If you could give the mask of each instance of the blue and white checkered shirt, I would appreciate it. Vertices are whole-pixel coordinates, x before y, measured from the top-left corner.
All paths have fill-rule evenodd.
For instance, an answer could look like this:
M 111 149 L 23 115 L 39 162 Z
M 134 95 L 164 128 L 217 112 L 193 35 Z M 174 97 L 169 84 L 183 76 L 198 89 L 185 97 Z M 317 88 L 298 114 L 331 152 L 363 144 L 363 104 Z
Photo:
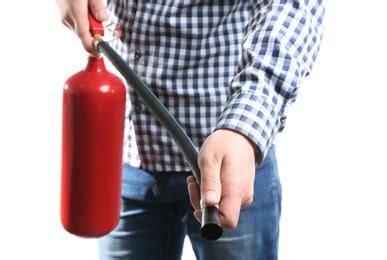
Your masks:
M 284 125 L 286 107 L 294 101 L 301 81 L 311 70 L 319 49 L 322 33 L 325 0 L 266 0 L 252 1 L 200 0 L 109 0 L 108 5 L 112 21 L 119 24 L 123 33 L 120 41 L 115 42 L 114 47 L 154 92 L 181 124 L 198 148 L 207 136 L 217 129 L 222 128 L 232 129 L 245 135 L 257 145 L 260 157 L 264 156 L 270 147 L 276 134 Z M 126 119 L 124 161 L 133 165 L 137 156 L 130 145 L 135 145 L 143 169 L 151 171 L 190 171 L 178 148 L 167 132 L 150 113 L 137 94 L 129 88 Z

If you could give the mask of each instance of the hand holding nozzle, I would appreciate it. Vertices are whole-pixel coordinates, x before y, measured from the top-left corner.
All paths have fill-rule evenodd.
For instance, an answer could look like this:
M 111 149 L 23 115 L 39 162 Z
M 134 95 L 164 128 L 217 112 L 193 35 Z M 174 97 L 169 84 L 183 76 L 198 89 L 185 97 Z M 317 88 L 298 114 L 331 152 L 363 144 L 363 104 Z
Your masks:
M 205 218 L 202 213 L 202 205 L 215 206 L 220 212 L 220 222 L 222 227 L 226 229 L 235 229 L 237 225 L 241 208 L 246 207 L 253 202 L 255 170 L 256 167 L 255 158 L 256 145 L 246 137 L 238 132 L 227 129 L 218 129 L 211 134 L 204 142 L 200 150 L 198 163 L 201 171 L 201 190 L 196 189 L 195 178 L 189 177 L 187 181 L 190 194 L 191 202 L 195 210 L 195 217 L 199 220 Z

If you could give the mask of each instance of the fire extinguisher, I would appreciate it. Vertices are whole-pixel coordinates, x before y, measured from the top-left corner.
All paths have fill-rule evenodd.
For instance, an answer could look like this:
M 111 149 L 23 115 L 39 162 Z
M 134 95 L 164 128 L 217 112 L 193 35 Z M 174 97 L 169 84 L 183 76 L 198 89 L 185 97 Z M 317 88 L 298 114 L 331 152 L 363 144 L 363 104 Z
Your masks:
M 65 83 L 63 93 L 62 153 L 61 200 L 61 220 L 64 227 L 70 233 L 84 237 L 100 237 L 112 231 L 119 221 L 119 217 L 121 198 L 122 160 L 125 102 L 125 87 L 119 78 L 106 70 L 103 58 L 89 57 L 86 68 L 71 76 Z M 103 27 L 102 30 L 92 31 L 103 35 Z
M 121 81 L 114 75 L 106 71 L 102 58 L 94 58 L 90 57 L 86 68 L 69 78 L 64 86 L 63 105 L 62 175 L 61 198 L 61 217 L 64 228 L 71 233 L 86 237 L 98 237 L 106 234 L 113 230 L 119 220 L 121 188 L 122 151 L 123 139 L 125 100 L 125 88 Z M 102 25 L 89 13 L 90 31 L 94 37 L 93 44 L 96 50 L 103 54 L 114 66 L 142 99 L 152 113 L 166 129 L 179 147 L 193 172 L 199 187 L 201 178 L 200 170 L 197 163 L 198 151 L 182 127 L 149 88 L 115 51 L 101 37 L 104 31 Z M 201 233 L 202 237 L 208 240 L 216 240 L 224 234 L 220 222 L 218 206 L 207 206 L 202 204 L 202 222 Z

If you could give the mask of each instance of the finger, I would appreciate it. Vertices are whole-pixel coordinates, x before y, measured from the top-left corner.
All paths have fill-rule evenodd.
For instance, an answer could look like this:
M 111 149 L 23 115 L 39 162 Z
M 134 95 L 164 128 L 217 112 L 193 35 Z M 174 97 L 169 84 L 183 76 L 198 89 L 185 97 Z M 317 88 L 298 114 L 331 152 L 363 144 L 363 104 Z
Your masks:
M 187 178 L 188 190 L 190 196 L 190 200 L 191 204 L 195 210 L 200 210 L 200 196 L 198 186 L 195 180 L 194 176 L 190 176 Z
M 241 206 L 241 208 L 245 208 L 249 206 L 251 204 L 252 204 L 254 196 L 254 191 L 253 187 L 255 186 L 252 186 L 252 188 L 248 188 L 245 190 L 247 190 L 244 195 L 242 199 Z M 254 183 L 254 180 L 251 182 Z
M 254 196 L 254 189 L 255 171 L 255 164 L 252 164 L 252 165 L 249 170 L 248 168 L 247 168 L 245 173 L 241 173 L 244 174 L 249 177 L 247 183 L 244 184 L 247 185 L 241 188 L 245 191 L 244 194 L 242 201 L 241 208 L 245 208 L 252 204 Z
M 196 180 L 194 176 L 193 175 L 189 175 L 187 178 L 187 184 L 194 182 L 196 183 Z
M 251 205 L 253 201 L 254 193 L 254 191 L 250 191 L 245 197 L 242 201 L 241 206 L 241 208 L 245 208 Z
M 222 226 L 226 229 L 235 229 L 237 225 L 240 213 L 241 205 L 243 196 L 243 192 L 239 177 L 237 174 L 238 168 L 226 162 L 222 168 L 222 199 L 219 206 L 220 214 L 220 221 Z
M 199 223 L 201 223 L 202 214 L 201 210 L 195 210 L 194 212 L 194 216 Z
M 90 9 L 92 13 L 96 19 L 102 22 L 107 20 L 108 19 L 108 15 L 103 1 L 101 0 L 89 0 L 89 3 Z
M 74 31 L 74 23 L 72 19 L 71 20 L 68 16 L 63 18 L 62 19 L 61 21 L 63 25 L 64 25 L 71 30 Z
M 221 163 L 222 159 L 218 155 L 214 154 L 204 154 L 199 154 L 199 166 L 202 175 L 201 180 L 201 197 L 205 205 L 209 206 L 213 206 L 219 203 L 220 199 L 221 193 L 222 188 L 220 180 L 220 173 Z

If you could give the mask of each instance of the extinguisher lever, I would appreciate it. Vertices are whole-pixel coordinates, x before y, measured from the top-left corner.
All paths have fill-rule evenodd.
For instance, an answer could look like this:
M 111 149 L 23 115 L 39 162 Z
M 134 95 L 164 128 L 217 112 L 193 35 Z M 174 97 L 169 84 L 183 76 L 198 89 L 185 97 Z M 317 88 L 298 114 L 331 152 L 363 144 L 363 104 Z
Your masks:
M 96 35 L 103 36 L 104 36 L 104 28 L 102 22 L 98 21 L 89 10 L 88 14 L 89 26 L 90 27 L 89 29 L 92 36 L 95 37 Z

